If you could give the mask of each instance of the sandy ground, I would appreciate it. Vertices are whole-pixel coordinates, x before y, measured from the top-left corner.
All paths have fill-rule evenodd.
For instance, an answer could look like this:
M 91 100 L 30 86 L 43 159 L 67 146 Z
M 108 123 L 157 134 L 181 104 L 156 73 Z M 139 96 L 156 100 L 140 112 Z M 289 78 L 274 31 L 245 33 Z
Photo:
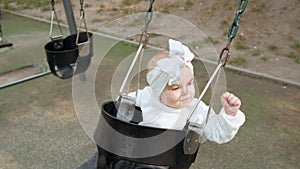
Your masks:
M 241 18 L 238 33 L 231 46 L 231 55 L 230 64 L 242 68 L 256 72 L 264 73 L 273 76 L 294 81 L 300 83 L 300 66 L 299 62 L 300 58 L 300 21 L 299 17 L 300 13 L 300 0 L 291 0 L 283 1 L 279 0 L 271 1 L 263 0 L 255 3 L 250 1 L 246 9 Z M 224 0 L 220 1 L 213 0 L 209 1 L 197 0 L 191 1 L 175 0 L 166 0 L 162 1 L 155 1 L 153 8 L 154 12 L 167 13 L 177 16 L 193 24 L 212 40 L 217 51 L 221 51 L 226 44 L 227 36 L 227 32 L 233 20 L 237 6 L 237 1 L 228 2 Z M 103 26 L 121 17 L 140 12 L 144 12 L 148 9 L 149 1 L 141 1 L 135 0 L 131 1 L 113 0 L 107 0 L 103 1 L 97 0 L 85 0 L 84 10 L 88 27 L 90 30 L 104 32 Z M 119 25 L 110 26 L 111 34 L 118 35 L 121 33 L 125 33 L 136 31 L 137 34 L 144 29 L 144 21 L 125 26 L 121 30 Z M 50 20 L 51 11 L 42 11 L 39 9 L 29 10 L 18 10 L 17 12 Z M 56 3 L 56 10 L 61 21 L 67 24 L 62 2 Z M 193 31 L 189 36 L 183 25 L 179 25 L 175 26 L 180 29 L 185 36 L 180 37 L 185 41 L 194 36 Z M 76 20 L 79 20 L 79 3 L 72 1 L 73 6 L 73 10 Z M 165 24 L 161 22 L 155 22 L 155 15 L 152 23 L 150 23 L 149 32 L 152 27 L 159 27 L 164 28 Z M 153 36 L 151 41 L 157 45 L 159 38 Z
M 57 166 L 74 166 L 74 161 L 79 164 L 91 155 L 89 152 L 94 152 L 94 144 L 91 145 L 78 124 L 75 114 L 70 108 L 72 104 L 72 98 L 69 83 L 62 82 L 53 77 L 46 77 L 19 87 L 18 92 L 14 92 L 10 89 L 1 91 L 2 110 L 7 123 L 0 123 L 5 126 L 2 131 L 3 149 L 1 156 L 4 162 L 3 168 L 57 168 Z M 299 88 L 287 88 L 262 80 L 252 79 L 248 81 L 242 76 L 233 75 L 228 81 L 235 89 L 241 89 L 241 97 L 248 101 L 245 108 L 248 120 L 247 125 L 233 143 L 220 146 L 215 145 L 202 147 L 203 152 L 214 152 L 212 153 L 204 153 L 200 160 L 196 163 L 194 168 L 214 168 L 219 164 L 225 164 L 225 168 L 249 168 L 285 168 L 300 168 L 297 160 L 299 156 L 298 112 Z M 232 60 L 241 56 L 246 61 L 236 66 L 281 77 L 299 81 L 299 65 L 291 58 L 284 56 L 291 51 L 299 55 L 299 48 L 292 46 L 299 41 L 299 0 L 282 1 L 278 0 L 271 2 L 265 0 L 249 5 L 246 12 L 242 17 L 239 33 L 234 42 L 241 41 L 248 49 L 238 50 L 232 45 Z M 193 0 L 193 6 L 189 6 L 185 1 L 164 0 L 155 2 L 154 11 L 167 12 L 186 19 L 203 31 L 206 35 L 220 42 L 214 45 L 219 52 L 224 46 L 226 41 L 226 34 L 234 14 L 225 0 L 219 1 L 214 1 Z M 116 19 L 127 14 L 145 11 L 148 5 L 147 1 L 132 0 L 135 4 L 126 5 L 120 0 L 85 0 L 87 21 L 89 28 L 94 31 L 104 31 L 103 26 Z M 50 20 L 50 11 L 42 12 L 37 8 L 36 10 L 21 10 L 16 12 L 43 18 Z M 62 4 L 58 3 L 57 9 L 63 22 L 66 23 Z M 127 28 L 129 32 L 137 27 L 141 27 L 138 32 L 143 29 L 143 25 L 129 24 Z M 157 23 L 154 18 L 151 28 L 164 27 L 163 23 Z M 74 4 L 74 12 L 78 20 L 78 4 Z M 126 30 L 115 25 L 114 30 L 121 32 Z M 53 86 L 57 86 L 56 92 L 51 91 Z M 23 98 L 17 105 L 16 98 Z M 188 34 L 193 32 L 182 31 L 183 34 Z M 15 149 L 11 149 L 5 145 L 11 145 Z M 279 160 L 286 156 L 289 160 Z M 150 38 L 160 40 L 158 36 Z M 269 105 L 275 108 L 268 110 Z M 76 151 L 69 147 L 77 147 Z M 44 95 L 50 95 L 45 100 Z M 83 138 L 78 140 L 69 138 Z M 181 38 L 190 38 L 189 35 Z M 232 7 L 236 2 L 231 2 Z M 7 137 L 10 133 L 13 137 Z M 88 153 L 88 157 L 82 155 Z M 232 163 L 236 167 L 230 167 Z M 12 142 L 10 138 L 15 138 Z

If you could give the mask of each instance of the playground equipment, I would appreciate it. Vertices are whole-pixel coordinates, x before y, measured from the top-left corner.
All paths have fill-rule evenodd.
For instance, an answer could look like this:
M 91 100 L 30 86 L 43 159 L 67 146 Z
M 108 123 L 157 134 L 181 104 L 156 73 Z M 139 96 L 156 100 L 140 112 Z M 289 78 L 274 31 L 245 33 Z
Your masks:
M 145 31 L 141 33 L 140 38 L 139 47 L 126 75 L 120 90 L 119 96 L 116 101 L 109 101 L 102 104 L 101 116 L 94 134 L 94 138 L 97 143 L 105 141 L 109 148 L 97 145 L 98 151 L 98 156 L 97 169 L 113 169 L 118 168 L 118 163 L 127 161 L 140 164 L 159 166 L 167 166 L 171 169 L 188 169 L 194 161 L 195 159 L 200 145 L 199 134 L 194 131 L 194 129 L 200 127 L 189 121 L 195 109 L 212 83 L 218 76 L 221 69 L 225 67 L 230 57 L 229 49 L 233 38 L 236 36 L 238 29 L 238 25 L 241 15 L 244 11 L 248 2 L 247 0 L 239 0 L 238 9 L 236 15 L 228 33 L 228 42 L 219 55 L 219 60 L 218 65 L 210 79 L 207 83 L 198 100 L 198 101 L 186 122 L 184 129 L 180 130 L 165 129 L 138 125 L 143 119 L 141 109 L 135 105 L 135 100 L 123 92 L 124 87 L 129 75 L 131 72 L 135 63 L 139 56 L 143 58 L 143 51 L 147 45 L 149 38 L 147 31 L 148 26 L 152 18 L 152 6 L 155 0 L 150 0 L 150 4 L 149 9 L 146 13 L 146 22 Z M 150 154 L 153 149 L 157 150 L 164 146 L 171 147 L 167 151 L 156 154 L 152 156 L 141 157 L 135 156 L 136 153 L 141 152 L 141 154 Z M 149 145 L 142 141 L 136 141 L 140 138 L 145 138 L 145 139 L 158 136 L 159 135 L 163 135 L 158 143 L 152 142 Z M 129 117 L 128 121 L 117 118 L 118 114 Z M 113 130 L 117 131 L 123 136 L 117 136 L 113 134 Z M 206 119 L 206 123 L 210 112 L 210 107 Z M 115 141 L 110 142 L 110 138 Z M 213 86 L 212 91 L 213 92 L 215 86 Z M 121 144 L 115 144 L 116 141 Z M 213 94 L 212 93 L 211 100 L 212 100 Z
M 61 26 L 55 10 L 55 1 L 51 0 L 52 10 L 50 30 L 50 39 L 51 41 L 47 43 L 44 47 L 46 53 L 47 59 L 48 64 L 51 71 L 54 75 L 62 79 L 71 78 L 73 75 L 85 72 L 89 66 L 91 61 L 91 57 L 93 56 L 93 34 L 87 30 L 87 26 L 85 20 L 85 15 L 83 7 L 83 0 L 80 0 L 80 7 L 81 5 L 80 14 L 80 24 L 78 30 L 76 34 L 72 34 L 63 39 L 63 34 Z M 54 18 L 56 19 L 58 28 L 60 33 L 59 35 L 53 36 L 53 32 Z M 85 31 L 80 30 L 83 23 Z

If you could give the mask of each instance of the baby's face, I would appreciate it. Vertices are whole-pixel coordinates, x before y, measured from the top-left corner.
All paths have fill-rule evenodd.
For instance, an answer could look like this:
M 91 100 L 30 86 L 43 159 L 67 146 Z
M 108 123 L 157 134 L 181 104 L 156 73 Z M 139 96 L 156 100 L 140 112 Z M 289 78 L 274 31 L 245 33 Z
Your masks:
M 194 77 L 192 71 L 187 67 L 183 67 L 181 70 L 180 78 L 178 84 L 175 84 L 171 86 L 166 86 L 160 97 L 162 103 L 170 107 L 175 108 L 182 108 L 188 106 L 189 104 L 193 99 L 195 95 L 194 81 Z

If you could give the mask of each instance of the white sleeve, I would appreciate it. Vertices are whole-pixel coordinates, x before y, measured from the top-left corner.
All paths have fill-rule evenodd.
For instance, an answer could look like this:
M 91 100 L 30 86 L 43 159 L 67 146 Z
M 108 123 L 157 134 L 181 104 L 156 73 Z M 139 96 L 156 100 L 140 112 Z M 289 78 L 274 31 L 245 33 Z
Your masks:
M 223 107 L 218 115 L 212 110 L 209 117 L 207 124 L 204 129 L 204 136 L 209 140 L 217 143 L 220 144 L 228 142 L 233 139 L 236 134 L 241 126 L 243 125 L 245 121 L 245 117 L 244 113 L 239 110 L 237 114 L 234 116 L 227 115 Z

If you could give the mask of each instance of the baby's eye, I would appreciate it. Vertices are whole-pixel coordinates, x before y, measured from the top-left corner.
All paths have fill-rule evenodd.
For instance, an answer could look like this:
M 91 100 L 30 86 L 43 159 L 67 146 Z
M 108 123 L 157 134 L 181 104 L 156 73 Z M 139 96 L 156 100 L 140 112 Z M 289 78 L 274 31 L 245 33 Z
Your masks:
M 173 87 L 170 89 L 174 91 L 179 89 L 179 87 Z

